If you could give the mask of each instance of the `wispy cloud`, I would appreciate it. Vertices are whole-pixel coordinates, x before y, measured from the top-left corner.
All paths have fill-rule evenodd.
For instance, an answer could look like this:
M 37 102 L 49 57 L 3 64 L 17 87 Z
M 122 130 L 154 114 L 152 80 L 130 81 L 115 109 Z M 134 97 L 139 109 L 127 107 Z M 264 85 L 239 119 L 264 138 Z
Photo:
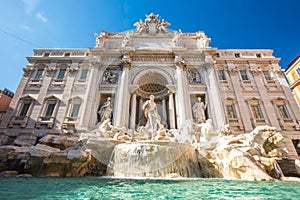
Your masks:
M 47 18 L 45 16 L 44 17 L 42 13 L 38 12 L 36 15 L 37 16 L 35 17 L 43 22 L 47 22 Z
M 39 2 L 39 0 L 22 0 L 22 1 L 24 4 L 25 13 L 29 15 L 33 13 Z
M 31 28 L 30 27 L 26 25 L 22 25 L 21 28 L 25 30 L 31 30 Z

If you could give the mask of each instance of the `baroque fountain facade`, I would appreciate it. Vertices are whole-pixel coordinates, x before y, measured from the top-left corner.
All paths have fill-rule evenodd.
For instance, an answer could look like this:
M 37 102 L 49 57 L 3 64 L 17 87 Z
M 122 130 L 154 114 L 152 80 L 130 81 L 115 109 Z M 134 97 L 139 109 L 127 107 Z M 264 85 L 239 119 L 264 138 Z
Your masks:
M 298 156 L 297 151 L 300 135 L 298 122 L 300 118 L 298 108 L 289 90 L 279 64 L 279 59 L 272 56 L 272 50 L 220 50 L 209 46 L 211 39 L 202 31 L 194 33 L 185 33 L 166 29 L 171 24 L 152 13 L 145 19 L 135 23 L 136 30 L 116 33 L 104 31 L 94 35 L 96 39 L 96 46 L 85 50 L 75 49 L 65 50 L 51 49 L 35 50 L 34 56 L 28 58 L 29 63 L 24 69 L 24 74 L 10 108 L 0 127 L 3 157 L 0 171 L 11 170 L 41 176 L 63 176 L 108 175 L 123 177 L 206 177 L 269 180 L 274 178 L 279 179 L 283 177 L 282 169 L 288 164 L 294 168 L 285 174 L 298 176 Z M 276 160 L 282 162 L 280 168 Z M 15 163 L 15 168 L 9 163 Z M 37 173 L 36 168 L 42 169 Z

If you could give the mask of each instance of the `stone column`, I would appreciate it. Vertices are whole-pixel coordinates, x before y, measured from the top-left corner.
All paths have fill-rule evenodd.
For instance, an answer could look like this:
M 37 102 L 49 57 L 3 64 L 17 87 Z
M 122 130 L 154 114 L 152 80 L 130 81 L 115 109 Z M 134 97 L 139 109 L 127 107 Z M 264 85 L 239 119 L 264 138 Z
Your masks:
M 141 96 L 139 100 L 139 104 L 138 113 L 139 111 L 138 116 L 139 121 L 142 117 L 143 115 L 142 105 L 143 107 L 143 100 Z
M 185 65 L 185 61 L 180 57 L 182 56 L 175 56 L 175 60 L 174 62 L 176 67 L 177 85 L 177 94 L 179 109 L 179 127 L 181 127 L 185 125 L 186 121 L 186 110 L 185 103 L 186 105 L 185 99 L 185 95 L 183 81 L 183 68 Z
M 130 124 L 130 129 L 135 129 L 136 113 L 136 94 L 135 91 L 132 95 L 131 100 L 131 109 Z
M 130 63 L 130 59 L 129 55 L 124 55 L 121 60 L 123 68 L 120 79 L 119 86 L 118 94 L 117 98 L 115 116 L 115 125 L 118 126 L 126 126 L 126 116 L 128 116 L 128 91 L 128 83 L 129 73 Z
M 219 89 L 218 88 L 215 76 L 214 75 L 213 62 L 207 62 L 205 65 L 205 66 L 207 70 L 207 87 L 209 102 L 208 107 L 209 105 L 209 110 L 213 115 L 213 119 L 215 127 L 216 128 L 220 128 L 224 126 L 225 119 L 224 116 L 223 108 L 222 108 L 220 96 L 218 92 Z
M 173 94 L 170 90 L 169 92 L 169 123 L 170 129 L 174 129 L 176 128 L 175 125 L 175 112 L 174 103 Z
M 97 122 L 97 114 L 98 104 L 96 100 L 94 99 L 96 99 L 98 95 L 99 83 L 98 84 L 99 76 L 99 70 L 101 67 L 101 62 L 100 58 L 94 58 L 94 60 L 91 60 L 91 66 L 89 66 L 89 72 L 90 74 L 86 84 L 86 90 L 83 92 L 84 96 L 82 105 L 82 110 L 81 114 L 78 128 L 81 129 L 91 128 L 94 127 Z
M 165 122 L 166 121 L 167 121 L 166 105 L 166 101 L 165 97 L 162 97 L 162 116 Z

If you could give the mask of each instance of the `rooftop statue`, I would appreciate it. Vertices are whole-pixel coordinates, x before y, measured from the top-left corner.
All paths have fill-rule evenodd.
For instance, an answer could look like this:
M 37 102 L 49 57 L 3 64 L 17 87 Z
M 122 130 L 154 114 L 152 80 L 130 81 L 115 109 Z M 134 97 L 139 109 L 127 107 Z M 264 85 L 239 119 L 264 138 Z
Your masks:
M 99 47 L 103 47 L 104 43 L 104 38 L 108 35 L 106 31 L 102 31 L 100 34 L 94 33 L 94 35 L 96 39 L 96 46 Z
M 170 23 L 165 21 L 163 18 L 161 22 L 160 23 L 159 15 L 156 15 L 152 13 L 150 15 L 146 15 L 146 18 L 144 22 L 143 21 L 141 18 L 138 22 L 134 23 L 134 25 L 136 28 L 136 32 L 139 33 L 150 33 L 150 34 L 162 32 L 168 32 L 166 27 L 171 25 Z
M 197 48 L 200 49 L 207 47 L 208 47 L 211 40 L 211 38 L 208 38 L 205 34 L 205 33 L 200 31 L 196 33 L 197 44 Z

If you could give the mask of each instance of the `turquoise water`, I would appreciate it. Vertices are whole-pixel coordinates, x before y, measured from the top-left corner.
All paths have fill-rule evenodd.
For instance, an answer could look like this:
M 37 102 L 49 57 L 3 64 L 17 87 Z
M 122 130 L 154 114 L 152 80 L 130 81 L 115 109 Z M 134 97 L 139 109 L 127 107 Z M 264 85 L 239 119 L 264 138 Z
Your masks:
M 245 181 L 214 179 L 165 180 L 149 179 L 123 179 L 101 178 L 0 178 L 0 200 L 9 199 L 68 199 L 66 200 L 75 199 L 245 199 L 300 199 L 300 183 L 290 182 L 267 182 Z

